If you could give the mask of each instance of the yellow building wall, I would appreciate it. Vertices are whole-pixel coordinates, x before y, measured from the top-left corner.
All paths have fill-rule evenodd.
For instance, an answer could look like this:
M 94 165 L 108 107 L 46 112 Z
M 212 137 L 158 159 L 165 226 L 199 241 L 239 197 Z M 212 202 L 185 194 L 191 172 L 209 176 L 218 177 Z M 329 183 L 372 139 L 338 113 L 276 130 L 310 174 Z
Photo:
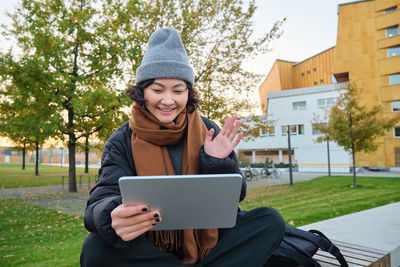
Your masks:
M 293 88 L 301 88 L 322 85 L 331 84 L 331 75 L 333 72 L 335 50 L 335 46 L 308 59 L 294 65 L 293 68 Z
M 291 62 L 279 60 L 278 63 L 279 71 L 279 75 L 281 86 L 281 90 L 293 89 L 293 67 L 294 62 Z
M 267 111 L 267 96 L 268 92 L 279 91 L 284 89 L 288 89 L 291 84 L 287 77 L 292 77 L 291 69 L 294 62 L 283 61 L 278 59 L 274 64 L 266 79 L 264 81 L 259 88 L 259 92 L 261 108 L 265 115 Z
M 391 102 L 395 100 L 400 100 L 400 85 L 389 85 L 389 75 L 400 72 L 400 56 L 389 58 L 387 56 L 387 47 L 400 45 L 400 36 L 389 38 L 386 37 L 386 28 L 395 26 L 400 24 L 400 10 L 385 15 L 384 10 L 396 6 L 400 7 L 400 0 L 376 0 L 374 1 L 364 1 L 348 4 L 340 5 L 339 10 L 337 38 L 334 70 L 334 74 L 348 73 L 349 81 L 355 83 L 361 90 L 360 100 L 361 104 L 365 105 L 369 108 L 377 104 L 383 107 L 385 117 L 400 117 L 400 112 L 391 112 Z M 393 129 L 377 141 L 381 144 L 376 152 L 368 153 L 360 153 L 356 154 L 356 164 L 360 166 L 395 166 L 395 158 L 394 153 L 395 147 L 400 147 L 400 138 L 394 138 Z

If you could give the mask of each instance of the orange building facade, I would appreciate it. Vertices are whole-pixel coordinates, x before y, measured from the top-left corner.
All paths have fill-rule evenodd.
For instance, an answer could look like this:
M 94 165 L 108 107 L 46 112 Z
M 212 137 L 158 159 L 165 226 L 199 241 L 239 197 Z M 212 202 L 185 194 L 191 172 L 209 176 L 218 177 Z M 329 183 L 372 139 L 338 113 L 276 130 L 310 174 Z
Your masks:
M 354 82 L 361 91 L 360 100 L 362 104 L 371 107 L 378 104 L 383 107 L 385 117 L 400 117 L 400 0 L 367 0 L 346 3 L 338 5 L 338 26 L 336 46 L 328 49 L 310 58 L 298 63 L 280 60 L 276 61 L 267 77 L 260 87 L 259 91 L 263 113 L 268 113 L 268 101 L 267 96 L 268 92 L 303 88 L 336 82 Z M 380 145 L 377 151 L 368 154 L 360 153 L 356 154 L 356 166 L 371 166 L 400 167 L 400 125 L 396 125 L 394 129 L 378 140 Z

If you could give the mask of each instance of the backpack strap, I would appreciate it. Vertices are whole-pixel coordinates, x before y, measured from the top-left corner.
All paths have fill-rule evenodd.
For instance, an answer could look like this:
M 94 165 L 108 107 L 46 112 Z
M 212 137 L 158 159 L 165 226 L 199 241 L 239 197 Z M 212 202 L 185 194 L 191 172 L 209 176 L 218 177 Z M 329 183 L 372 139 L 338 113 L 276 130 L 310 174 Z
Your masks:
M 341 253 L 339 249 L 321 232 L 317 230 L 312 229 L 308 231 L 319 236 L 318 245 L 320 248 L 336 257 L 337 261 L 338 260 L 342 267 L 348 267 L 348 265 L 344 257 Z
M 342 267 L 348 267 L 348 265 L 345 259 L 338 248 L 327 238 L 324 234 L 317 230 L 312 230 L 306 231 L 291 227 L 287 225 L 286 226 L 286 234 L 303 238 L 311 242 L 323 250 L 333 255 L 338 260 Z
M 295 228 L 286 225 L 286 234 L 294 236 L 298 236 L 307 240 L 311 242 L 315 245 L 322 249 L 324 251 L 328 252 L 334 256 L 339 262 L 342 267 L 349 267 L 345 259 L 339 249 L 322 233 L 320 231 L 314 230 L 305 231 Z

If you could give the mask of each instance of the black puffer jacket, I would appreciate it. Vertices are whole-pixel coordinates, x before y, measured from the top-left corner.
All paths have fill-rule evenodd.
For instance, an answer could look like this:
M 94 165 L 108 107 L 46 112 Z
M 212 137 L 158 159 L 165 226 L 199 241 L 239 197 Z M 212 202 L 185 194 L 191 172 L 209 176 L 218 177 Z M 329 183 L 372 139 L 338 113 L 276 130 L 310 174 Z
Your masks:
M 123 176 L 135 176 L 136 172 L 133 160 L 131 146 L 131 138 L 132 132 L 127 122 L 115 131 L 110 137 L 104 149 L 102 157 L 102 164 L 99 173 L 99 179 L 91 191 L 89 199 L 87 203 L 84 220 L 86 229 L 91 232 L 96 232 L 110 244 L 115 247 L 125 248 L 132 246 L 144 236 L 142 236 L 128 242 L 122 240 L 111 227 L 111 211 L 122 203 L 118 182 L 119 178 Z M 200 150 L 200 170 L 202 174 L 236 173 L 240 172 L 234 151 L 227 158 L 221 159 L 206 155 L 203 146 Z M 203 117 L 202 118 L 208 129 L 215 128 L 214 138 L 219 133 L 220 128 L 213 122 Z M 246 194 L 246 186 L 245 179 L 243 179 L 240 201 L 243 200 Z

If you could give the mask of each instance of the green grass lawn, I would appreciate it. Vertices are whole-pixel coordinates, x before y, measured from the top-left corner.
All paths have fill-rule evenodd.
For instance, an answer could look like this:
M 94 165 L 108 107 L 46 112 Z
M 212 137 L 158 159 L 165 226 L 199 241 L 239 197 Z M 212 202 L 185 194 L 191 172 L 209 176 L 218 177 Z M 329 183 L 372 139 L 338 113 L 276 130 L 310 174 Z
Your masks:
M 261 206 L 271 206 L 280 211 L 287 223 L 297 226 L 331 218 L 387 204 L 400 201 L 400 179 L 393 178 L 363 177 L 358 177 L 359 188 L 351 188 L 352 177 L 322 177 L 310 181 L 295 183 L 295 186 L 285 185 L 266 187 L 250 190 L 245 201 L 240 204 L 242 209 L 250 209 Z M 83 217 L 40 208 L 17 200 L 0 200 L 0 266 L 79 266 L 79 256 L 82 243 L 87 234 L 83 224 Z
M 333 176 L 332 177 L 326 176 L 303 182 L 295 183 L 294 186 L 287 185 L 266 187 L 259 188 L 248 192 L 248 196 L 240 205 L 242 209 L 249 210 L 261 206 L 269 206 L 278 210 L 289 225 L 299 226 L 344 215 L 371 208 L 391 203 L 400 201 L 400 178 L 368 177 L 357 177 L 358 188 L 351 188 L 353 177 Z
M 68 167 L 55 166 L 51 165 L 39 165 L 39 176 L 35 176 L 35 164 L 26 164 L 26 169 L 24 170 L 21 169 L 21 164 L 8 164 L 0 163 L 0 188 L 18 187 L 46 185 L 61 184 L 61 177 L 64 175 L 68 176 Z M 98 168 L 89 168 L 89 173 L 91 176 L 91 181 L 94 181 L 94 175 L 98 173 Z M 79 183 L 79 175 L 84 175 L 84 168 L 76 168 L 77 183 Z M 81 181 L 85 182 L 88 181 L 87 176 L 83 176 Z M 64 182 L 68 185 L 68 177 L 66 177 Z
M 1 200 L 0 205 L 0 266 L 38 266 L 42 267 L 67 266 L 79 266 L 79 257 L 82 244 L 87 234 L 83 224 L 83 218 L 79 216 L 64 214 L 56 211 L 40 208 L 20 201 L 12 200 Z

